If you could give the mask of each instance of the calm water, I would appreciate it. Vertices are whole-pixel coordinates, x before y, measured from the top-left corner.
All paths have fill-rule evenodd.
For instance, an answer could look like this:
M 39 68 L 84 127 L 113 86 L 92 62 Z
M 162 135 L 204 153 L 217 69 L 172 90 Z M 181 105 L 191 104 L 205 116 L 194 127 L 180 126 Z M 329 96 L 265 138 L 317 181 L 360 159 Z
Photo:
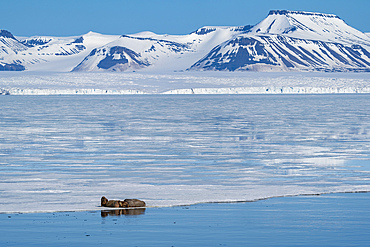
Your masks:
M 5 96 L 0 98 L 0 196 L 16 203 L 0 202 L 0 212 L 28 211 L 87 210 L 96 208 L 102 195 L 120 199 L 132 197 L 144 199 L 151 206 L 183 205 L 201 202 L 242 201 L 276 196 L 345 191 L 370 190 L 370 95 L 270 95 L 266 96 L 236 95 L 184 95 L 168 96 Z
M 128 246 L 277 246 L 370 246 L 370 212 L 368 206 L 370 202 L 370 193 L 361 194 L 335 194 L 311 197 L 311 196 L 277 198 L 250 203 L 204 204 L 185 207 L 161 208 L 147 208 L 144 214 L 134 215 L 106 216 L 97 211 L 85 212 L 27 214 L 0 214 L 0 246 L 109 246 L 122 244 Z

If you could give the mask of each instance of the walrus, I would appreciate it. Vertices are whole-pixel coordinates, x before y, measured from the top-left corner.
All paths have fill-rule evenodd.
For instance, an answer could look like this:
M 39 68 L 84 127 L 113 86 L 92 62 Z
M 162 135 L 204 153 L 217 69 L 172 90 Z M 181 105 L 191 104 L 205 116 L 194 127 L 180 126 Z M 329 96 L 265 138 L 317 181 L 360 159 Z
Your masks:
M 101 206 L 108 207 L 112 207 L 116 208 L 120 207 L 120 201 L 118 200 L 109 200 L 105 197 L 103 196 L 101 199 Z
M 146 205 L 147 204 L 143 201 L 138 199 L 125 199 L 124 201 L 116 200 L 109 200 L 105 197 L 103 196 L 101 199 L 101 206 L 104 207 L 124 208 L 137 207 L 145 207 Z
M 108 201 L 108 200 L 104 195 L 101 199 L 101 206 L 106 206 L 106 204 Z

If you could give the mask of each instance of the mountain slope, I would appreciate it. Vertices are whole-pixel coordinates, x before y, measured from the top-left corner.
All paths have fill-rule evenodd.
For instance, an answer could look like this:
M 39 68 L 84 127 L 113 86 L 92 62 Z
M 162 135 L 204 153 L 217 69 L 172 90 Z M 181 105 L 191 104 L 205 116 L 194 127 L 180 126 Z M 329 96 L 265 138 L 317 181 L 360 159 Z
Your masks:
M 244 35 L 217 46 L 206 56 L 193 65 L 189 70 L 212 70 L 241 71 L 245 70 L 256 71 L 333 71 L 349 71 L 366 72 L 370 71 L 370 53 L 363 47 L 359 45 L 346 45 L 338 43 L 292 38 L 278 35 L 260 36 L 256 36 Z
M 114 46 L 109 48 L 97 48 L 92 51 L 78 66 L 73 69 L 73 71 L 94 71 L 95 68 L 104 70 L 113 71 L 120 71 L 133 70 L 143 68 L 150 65 L 149 63 L 141 59 L 139 54 L 127 48 L 120 46 Z M 99 57 L 103 57 L 103 59 L 96 59 Z
M 70 71 L 88 55 L 95 48 L 117 39 L 119 35 L 106 35 L 90 32 L 82 36 L 62 37 L 51 37 L 43 36 L 39 37 L 37 36 L 29 38 L 22 38 L 18 39 L 25 45 L 28 46 L 27 52 L 19 54 L 19 60 L 26 66 L 28 70 L 35 71 Z
M 20 42 L 9 32 L 5 30 L 0 30 L 0 71 L 20 71 L 25 70 L 25 68 L 18 59 L 17 56 L 20 52 L 27 50 L 27 47 Z

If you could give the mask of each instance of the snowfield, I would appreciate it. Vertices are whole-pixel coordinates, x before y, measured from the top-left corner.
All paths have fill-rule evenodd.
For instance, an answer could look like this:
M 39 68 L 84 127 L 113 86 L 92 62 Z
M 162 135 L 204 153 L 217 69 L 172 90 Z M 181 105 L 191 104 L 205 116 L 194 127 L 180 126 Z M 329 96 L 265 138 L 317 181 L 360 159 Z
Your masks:
M 310 73 L 288 72 L 267 73 L 261 72 L 246 73 L 242 72 L 184 72 L 157 74 L 145 73 L 115 73 L 111 72 L 101 73 L 46 73 L 24 72 L 2 72 L 0 76 L 0 95 L 28 95 L 89 94 L 316 94 L 339 93 L 370 93 L 370 73 L 324 73 L 314 72 Z

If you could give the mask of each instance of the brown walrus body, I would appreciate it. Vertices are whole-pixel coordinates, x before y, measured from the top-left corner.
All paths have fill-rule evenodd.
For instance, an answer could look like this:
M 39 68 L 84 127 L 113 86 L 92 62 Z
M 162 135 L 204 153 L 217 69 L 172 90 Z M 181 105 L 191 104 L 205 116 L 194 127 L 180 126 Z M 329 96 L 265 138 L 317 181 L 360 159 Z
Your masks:
M 144 201 L 137 199 L 125 199 L 124 201 L 116 200 L 109 200 L 105 197 L 103 196 L 101 199 L 101 206 L 104 207 L 124 208 L 135 207 L 145 207 L 146 205 Z
M 120 207 L 120 201 L 116 200 L 109 200 L 106 204 L 105 206 L 108 207 L 113 207 L 117 208 Z
M 125 199 L 122 204 L 122 207 L 145 207 L 146 205 L 144 201 L 137 199 Z

